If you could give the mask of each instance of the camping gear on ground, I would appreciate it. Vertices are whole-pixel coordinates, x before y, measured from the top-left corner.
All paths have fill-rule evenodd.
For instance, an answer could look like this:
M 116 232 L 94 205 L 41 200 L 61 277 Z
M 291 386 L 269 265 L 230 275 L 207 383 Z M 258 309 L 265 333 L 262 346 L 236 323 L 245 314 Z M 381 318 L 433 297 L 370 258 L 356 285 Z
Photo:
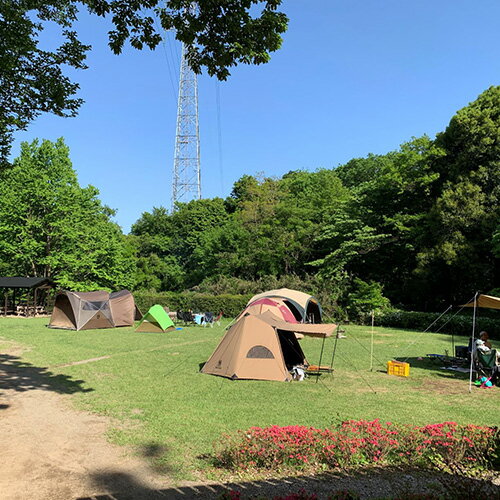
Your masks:
M 158 332 L 166 333 L 164 332 L 175 330 L 175 326 L 169 315 L 161 305 L 156 304 L 152 306 L 140 321 L 135 330 L 137 332 L 160 333 Z
M 221 310 L 218 315 L 214 318 L 214 313 L 210 312 L 206 312 L 202 323 L 203 327 L 207 326 L 208 325 L 213 328 L 214 324 L 217 324 L 219 327 L 223 316 L 223 312 Z
M 247 307 L 256 301 L 263 298 L 268 298 L 273 300 L 277 299 L 281 299 L 290 310 L 298 322 L 321 323 L 322 319 L 322 311 L 321 306 L 316 298 L 306 293 L 285 288 L 268 291 L 258 294 L 251 298 L 247 304 Z
M 185 324 L 188 323 L 194 323 L 195 319 L 193 313 L 189 311 L 177 311 L 176 316 L 177 316 L 177 320 Z
M 139 319 L 141 314 L 135 303 L 133 295 L 127 290 L 111 293 L 103 291 L 77 292 L 63 291 L 56 296 L 54 307 L 48 327 L 75 330 L 82 330 L 104 328 L 112 328 L 122 326 L 133 326 L 135 319 Z
M 212 355 L 202 368 L 200 372 L 234 379 L 247 379 L 289 381 L 293 379 L 290 371 L 295 365 L 308 365 L 304 354 L 295 336 L 295 332 L 323 338 L 331 336 L 337 325 L 329 324 L 314 325 L 310 324 L 289 324 L 268 311 L 259 315 L 247 314 L 229 328 Z
M 391 375 L 401 376 L 404 377 L 408 377 L 410 373 L 410 364 L 405 362 L 400 362 L 392 360 L 387 362 L 387 373 Z
M 463 346 L 459 345 L 461 346 L 455 346 L 455 357 L 460 358 L 468 358 L 469 348 L 468 346 Z

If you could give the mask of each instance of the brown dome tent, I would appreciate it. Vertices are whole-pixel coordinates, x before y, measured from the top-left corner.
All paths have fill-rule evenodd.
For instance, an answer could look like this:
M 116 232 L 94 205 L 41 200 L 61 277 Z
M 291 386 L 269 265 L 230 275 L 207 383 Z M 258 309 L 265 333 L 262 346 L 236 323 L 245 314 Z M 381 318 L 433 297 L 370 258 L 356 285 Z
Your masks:
M 105 291 L 79 292 L 63 291 L 56 296 L 54 307 L 49 325 L 50 328 L 58 328 L 76 330 L 80 330 L 117 327 L 122 326 L 133 326 L 135 319 L 140 319 L 141 315 L 135 303 L 133 295 L 127 289 L 111 293 Z
M 286 381 L 293 380 L 289 370 L 294 366 L 307 363 L 304 353 L 294 334 L 299 333 L 306 335 L 320 337 L 330 337 L 337 326 L 333 324 L 314 325 L 310 324 L 291 324 L 280 319 L 269 311 L 259 315 L 249 314 L 243 317 L 230 328 L 222 339 L 212 355 L 202 368 L 200 372 L 234 379 L 248 379 Z
M 247 304 L 247 307 L 253 303 L 263 298 L 280 299 L 288 307 L 299 322 L 317 323 L 321 323 L 322 319 L 322 311 L 321 306 L 316 298 L 306 293 L 300 291 L 283 288 L 281 289 L 271 290 L 258 294 L 251 298 Z

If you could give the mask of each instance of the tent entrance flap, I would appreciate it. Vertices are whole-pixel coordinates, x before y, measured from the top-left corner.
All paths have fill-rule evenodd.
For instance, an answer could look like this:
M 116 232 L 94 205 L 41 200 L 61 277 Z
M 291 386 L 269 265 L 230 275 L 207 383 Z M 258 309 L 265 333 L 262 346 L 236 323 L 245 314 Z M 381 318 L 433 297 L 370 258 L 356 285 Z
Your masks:
M 277 333 L 279 340 L 285 364 L 288 370 L 292 370 L 293 366 L 300 365 L 305 363 L 305 357 L 303 352 L 300 346 L 294 333 L 289 331 L 277 330 Z

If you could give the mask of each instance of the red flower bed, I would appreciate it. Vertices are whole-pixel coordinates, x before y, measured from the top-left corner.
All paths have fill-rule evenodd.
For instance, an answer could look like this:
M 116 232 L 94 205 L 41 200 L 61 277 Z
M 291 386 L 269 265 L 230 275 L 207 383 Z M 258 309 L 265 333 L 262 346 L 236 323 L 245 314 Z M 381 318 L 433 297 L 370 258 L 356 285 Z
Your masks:
M 346 467 L 364 464 L 406 464 L 455 468 L 486 466 L 493 462 L 500 447 L 498 429 L 471 425 L 458 425 L 454 421 L 420 427 L 383 423 L 378 420 L 370 421 L 359 421 L 349 420 L 333 428 L 321 429 L 302 426 L 273 426 L 264 428 L 254 427 L 226 437 L 216 446 L 215 461 L 217 466 L 230 469 L 327 468 Z

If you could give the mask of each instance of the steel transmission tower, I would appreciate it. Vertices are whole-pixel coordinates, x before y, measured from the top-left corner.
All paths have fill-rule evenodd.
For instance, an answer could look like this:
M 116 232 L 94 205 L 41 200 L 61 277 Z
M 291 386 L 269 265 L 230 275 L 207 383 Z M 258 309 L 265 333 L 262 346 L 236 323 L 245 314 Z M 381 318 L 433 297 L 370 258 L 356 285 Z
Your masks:
M 173 175 L 172 210 L 174 210 L 176 200 L 185 202 L 195 199 L 201 199 L 200 145 L 199 134 L 198 99 L 197 76 L 188 64 L 185 45 L 183 43 L 180 70 L 178 102 Z

